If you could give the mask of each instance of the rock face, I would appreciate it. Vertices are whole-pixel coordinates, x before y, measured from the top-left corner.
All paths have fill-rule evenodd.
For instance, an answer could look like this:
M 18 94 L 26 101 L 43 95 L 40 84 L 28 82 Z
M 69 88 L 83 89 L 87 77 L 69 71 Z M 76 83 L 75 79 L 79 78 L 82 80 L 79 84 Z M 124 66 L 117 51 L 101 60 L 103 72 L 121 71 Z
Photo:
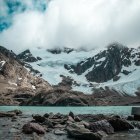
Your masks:
M 90 130 L 86 129 L 84 126 L 75 124 L 72 124 L 68 126 L 67 129 L 68 135 L 71 137 L 83 140 L 101 140 L 103 136 L 103 135 L 98 134 L 98 132 L 96 133 L 90 132 Z
M 42 90 L 36 93 L 36 95 L 27 100 L 20 105 L 28 105 L 43 106 L 41 105 L 48 106 L 82 106 L 103 105 L 127 105 L 131 103 L 136 103 L 140 101 L 140 99 L 136 97 L 128 96 L 122 96 L 116 92 L 115 91 L 107 90 L 103 90 L 95 91 L 95 93 L 91 95 L 87 95 L 80 92 L 67 90 L 65 89 L 59 88 L 55 88 L 53 89 L 48 91 Z
M 113 134 L 114 133 L 114 129 L 111 125 L 107 120 L 100 120 L 102 121 L 93 122 L 95 123 L 90 123 L 89 128 L 94 132 L 103 131 L 107 133 L 108 134 Z
M 134 129 L 133 125 L 132 125 L 125 120 L 120 118 L 111 118 L 109 121 L 109 122 L 113 127 L 115 132 L 116 131 L 126 131 L 130 129 Z
M 79 92 L 75 92 L 67 90 L 59 89 L 54 89 L 47 92 L 45 91 L 42 91 L 35 96 L 25 103 L 22 105 L 38 105 L 55 106 L 88 106 L 88 102 L 87 100 L 88 96 L 83 94 L 84 93 Z
M 100 83 L 101 82 L 105 82 L 117 76 L 121 72 L 127 75 L 128 74 L 131 72 L 126 70 L 122 70 L 123 65 L 124 66 L 127 67 L 131 65 L 131 63 L 133 63 L 138 66 L 139 65 L 140 57 L 140 53 L 137 53 L 139 52 L 134 50 L 136 49 L 130 48 L 130 49 L 120 44 L 116 43 L 115 43 L 108 46 L 107 50 L 102 51 L 94 56 L 89 58 L 84 61 L 82 61 L 75 65 L 65 65 L 64 67 L 70 71 L 79 75 L 80 75 L 87 71 L 88 70 L 87 74 L 85 75 L 88 81 L 96 82 Z M 137 57 L 139 59 L 133 59 Z M 134 61 L 131 61 L 132 60 Z
M 32 73 L 25 68 L 25 63 L 20 60 L 16 54 L 11 51 L 10 51 L 5 48 L 0 46 L 0 62 L 5 62 L 2 67 L 0 71 L 0 93 L 3 93 L 1 94 L 0 95 L 0 104 L 19 104 L 19 102 L 24 100 L 25 98 L 29 98 L 33 96 L 37 89 L 41 88 L 45 88 L 47 90 L 53 89 L 52 88 L 46 81 L 39 77 L 33 76 Z M 7 94 L 7 95 L 6 97 L 5 94 Z M 8 94 L 7 93 L 11 92 Z
M 13 111 L 4 112 L 0 112 L 0 117 L 13 117 L 13 118 L 17 116 L 22 114 L 22 111 L 18 110 L 11 110 Z
M 27 134 L 33 134 L 31 133 L 36 132 L 38 134 L 45 134 L 45 129 L 40 125 L 36 123 L 28 123 L 24 125 L 23 128 L 22 128 L 24 133 Z
M 35 119 L 35 121 L 41 123 L 45 122 L 46 118 L 45 120 L 45 117 L 38 115 L 33 115 L 33 119 Z
M 30 51 L 31 50 L 25 50 L 25 51 L 17 55 L 17 58 L 23 61 L 28 62 L 35 62 L 42 59 L 40 57 L 37 57 L 37 58 L 32 55 Z
M 9 112 L 0 112 L 0 117 L 14 117 L 16 114 L 12 112 L 11 113 Z

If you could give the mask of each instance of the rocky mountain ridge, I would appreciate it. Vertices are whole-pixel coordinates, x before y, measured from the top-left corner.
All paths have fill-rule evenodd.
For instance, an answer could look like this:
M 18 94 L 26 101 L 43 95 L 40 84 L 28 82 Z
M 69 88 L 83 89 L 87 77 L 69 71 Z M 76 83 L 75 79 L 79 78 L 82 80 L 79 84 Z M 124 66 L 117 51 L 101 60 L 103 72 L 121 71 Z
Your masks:
M 28 98 L 27 94 L 34 95 L 35 91 L 33 90 L 37 90 L 41 88 L 45 88 L 47 90 L 53 89 L 52 88 L 48 82 L 41 78 L 36 76 L 33 76 L 30 71 L 29 72 L 25 66 L 23 61 L 20 61 L 15 53 L 1 46 L 0 47 L 0 62 L 1 66 L 0 71 L 0 89 L 1 87 L 0 94 L 1 98 L 0 100 L 0 104 L 3 104 L 3 102 L 9 104 L 10 100 L 12 100 L 12 98 L 17 96 L 18 94 L 19 96 L 18 100 L 23 97 L 23 101 L 27 96 Z M 15 103 L 18 103 L 18 101 L 16 102 L 15 100 Z M 14 102 L 13 100 L 12 103 Z
M 25 57 L 28 57 L 30 60 L 31 53 L 35 59 L 40 57 L 40 60 L 33 62 L 27 62 L 26 64 L 32 67 L 38 71 L 38 73 L 52 85 L 58 86 L 62 86 L 64 85 L 70 89 L 90 94 L 94 92 L 98 89 L 108 87 L 112 90 L 116 91 L 123 95 L 128 94 L 132 96 L 136 96 L 135 93 L 139 91 L 140 83 L 140 77 L 137 75 L 140 71 L 140 48 L 128 48 L 128 47 L 118 43 L 112 43 L 105 48 L 92 50 L 88 51 L 82 50 L 77 50 L 68 48 L 64 48 L 60 49 L 60 48 L 48 50 L 41 48 L 35 48 L 30 50 L 30 55 Z M 20 55 L 23 53 L 19 54 Z
M 112 44 L 108 46 L 107 50 L 104 50 L 94 56 L 89 58 L 84 61 L 82 61 L 75 65 L 65 65 L 65 68 L 77 74 L 77 75 L 81 75 L 82 74 L 88 70 L 88 71 L 85 75 L 88 81 L 100 83 L 103 82 L 107 82 L 107 81 L 112 79 L 113 78 L 117 80 L 116 77 L 119 73 L 124 73 L 122 74 L 127 75 L 133 71 L 128 71 L 127 69 L 130 65 L 134 64 L 136 66 L 140 66 L 140 49 L 129 48 L 124 46 L 120 44 Z M 127 68 L 126 69 L 126 70 L 122 70 L 123 67 Z
M 101 87 L 97 88 L 93 82 L 85 83 L 81 84 L 85 79 L 78 76 L 85 76 L 83 73 L 80 75 L 74 71 L 72 71 L 73 66 L 78 66 L 76 65 L 82 64 L 84 65 L 90 63 L 86 60 L 94 60 L 93 66 L 97 66 L 102 67 L 103 64 L 107 62 L 106 60 L 108 60 L 111 66 L 108 70 L 109 72 L 114 70 L 120 74 L 121 72 L 120 78 L 117 82 L 124 76 L 130 77 L 133 72 L 140 72 L 134 69 L 139 68 L 138 64 L 139 58 L 139 53 L 137 49 L 130 49 L 125 47 L 121 48 L 115 47 L 113 45 L 113 49 L 112 47 L 102 51 L 102 50 L 97 52 L 93 54 L 89 54 L 92 52 L 79 51 L 79 52 L 73 50 L 73 51 L 69 53 L 65 52 L 61 52 L 60 54 L 52 53 L 39 49 L 40 52 L 34 53 L 33 50 L 28 50 L 18 55 L 7 49 L 3 47 L 0 47 L 0 84 L 1 88 L 0 93 L 0 105 L 13 105 L 18 104 L 23 105 L 27 105 L 62 106 L 62 105 L 69 106 L 80 106 L 103 105 L 120 105 L 139 104 L 140 102 L 139 93 L 138 89 L 135 93 L 135 97 L 126 93 L 122 95 L 119 91 L 109 87 L 110 86 Z M 60 77 L 58 84 L 50 84 L 47 82 L 51 79 L 54 82 L 58 77 L 54 74 L 58 74 Z M 127 69 L 127 67 L 133 66 L 133 69 L 130 69 L 128 75 L 123 73 L 122 74 L 122 69 L 124 72 L 124 65 Z M 94 93 L 89 95 L 84 90 L 90 88 L 94 89 Z M 92 70 L 90 66 L 83 67 L 81 65 L 81 71 L 86 71 L 87 67 Z M 70 69 L 65 69 L 65 64 L 72 68 Z M 76 88 L 80 88 L 83 92 L 79 92 Z M 135 68 L 132 64 L 138 65 Z M 41 52 L 45 53 L 40 56 Z M 36 59 L 38 61 L 31 61 Z M 117 56 L 121 56 L 118 59 Z M 130 59 L 131 63 L 128 63 Z M 43 78 L 45 74 L 46 78 Z M 111 81 L 111 83 L 117 81 Z M 91 56 L 90 59 L 87 57 Z M 73 87 L 76 86 L 75 90 Z M 24 60 L 29 60 L 28 62 Z M 96 65 L 100 63 L 101 65 Z M 70 62 L 73 62 L 74 65 Z M 67 56 L 71 56 L 70 58 Z M 36 58 L 40 57 L 40 59 Z M 127 61 L 125 60 L 127 57 Z M 117 69 L 117 71 L 113 69 Z M 137 85 L 139 86 L 139 82 Z

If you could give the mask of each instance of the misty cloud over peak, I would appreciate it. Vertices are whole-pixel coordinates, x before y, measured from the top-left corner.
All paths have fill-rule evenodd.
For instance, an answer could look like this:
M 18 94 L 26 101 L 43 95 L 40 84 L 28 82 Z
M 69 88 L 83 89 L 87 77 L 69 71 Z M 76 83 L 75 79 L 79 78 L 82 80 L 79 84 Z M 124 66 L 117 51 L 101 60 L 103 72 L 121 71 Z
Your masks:
M 99 47 L 104 47 L 112 42 L 119 42 L 125 45 L 136 47 L 140 45 L 140 27 L 139 29 L 140 21 L 140 1 L 136 0 L 107 0 L 109 1 L 103 0 L 56 0 L 46 1 L 42 5 L 42 1 L 34 2 L 37 0 L 27 0 L 23 1 L 19 0 L 11 0 L 11 3 L 15 1 L 20 1 L 21 5 L 25 5 L 25 10 L 19 10 L 13 13 L 11 17 L 7 11 L 7 7 L 5 2 L 8 1 L 1 0 L 0 5 L 1 13 L 0 18 L 5 17 L 9 19 L 12 23 L 4 30 L 0 34 L 0 44 L 10 49 L 12 49 L 16 52 L 19 52 L 28 48 L 41 46 L 47 48 L 54 48 L 57 46 L 62 47 L 79 48 L 84 47 L 88 49 Z M 1 19 L 0 24 L 1 26 Z

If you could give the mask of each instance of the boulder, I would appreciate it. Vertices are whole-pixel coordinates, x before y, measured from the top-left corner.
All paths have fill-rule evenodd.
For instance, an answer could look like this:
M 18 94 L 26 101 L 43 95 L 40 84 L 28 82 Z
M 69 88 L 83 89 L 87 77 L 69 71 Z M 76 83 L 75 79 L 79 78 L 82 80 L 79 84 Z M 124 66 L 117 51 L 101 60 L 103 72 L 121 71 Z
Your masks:
M 89 123 L 85 121 L 82 121 L 79 123 L 85 126 L 85 128 L 89 128 L 90 124 Z
M 15 109 L 17 110 L 7 111 L 10 113 L 15 113 L 17 115 L 21 115 L 23 113 L 21 112 L 23 111 L 19 110 Z
M 68 136 L 74 138 L 82 140 L 101 140 L 103 136 L 103 135 L 96 133 L 94 133 L 87 129 L 82 125 L 73 124 L 69 124 L 71 125 L 67 126 L 67 129 L 66 129 L 68 133 Z
M 59 113 L 55 114 L 52 118 L 53 119 L 60 119 L 64 118 L 64 115 L 63 115 Z
M 17 115 L 13 112 L 0 112 L 0 117 L 13 117 Z
M 51 111 L 49 114 L 49 118 L 53 118 L 54 115 Z
M 126 131 L 130 129 L 134 129 L 133 125 L 132 125 L 124 119 L 118 118 L 111 118 L 108 120 L 110 124 L 111 124 L 114 129 L 114 131 Z
M 108 116 L 101 114 L 94 115 L 92 114 L 82 114 L 78 115 L 81 119 L 87 122 L 94 122 L 103 120 L 107 120 L 108 118 Z
M 46 125 L 48 129 L 49 128 L 53 128 L 54 127 L 52 121 L 48 119 L 46 119 L 44 123 L 43 121 L 43 125 Z
M 82 121 L 80 117 L 77 116 L 73 119 L 77 122 L 78 122 Z
M 140 115 L 134 115 L 134 120 L 139 121 L 140 121 Z
M 24 125 L 22 129 L 23 133 L 28 134 L 33 134 L 31 133 L 36 132 L 38 134 L 45 134 L 45 130 L 42 126 L 37 123 L 28 123 Z
M 42 116 L 37 114 L 38 115 L 34 115 L 32 116 L 35 121 L 41 123 L 45 122 L 46 118 Z
M 70 116 L 68 116 L 68 118 L 67 122 L 75 122 L 73 118 Z
M 75 118 L 74 113 L 70 111 L 69 113 L 69 117 L 70 116 L 74 119 Z
M 49 116 L 49 113 L 45 113 L 44 116 L 46 118 L 50 117 Z
M 129 116 L 128 115 L 127 120 L 131 121 L 134 120 L 134 116 Z
M 90 123 L 89 128 L 91 130 L 94 132 L 103 131 L 107 133 L 108 134 L 113 134 L 114 133 L 114 129 L 111 125 L 107 120 L 100 120 L 102 121 L 98 121 L 96 122 Z
M 132 107 L 132 111 L 131 114 L 134 115 L 134 120 L 140 121 L 140 107 Z

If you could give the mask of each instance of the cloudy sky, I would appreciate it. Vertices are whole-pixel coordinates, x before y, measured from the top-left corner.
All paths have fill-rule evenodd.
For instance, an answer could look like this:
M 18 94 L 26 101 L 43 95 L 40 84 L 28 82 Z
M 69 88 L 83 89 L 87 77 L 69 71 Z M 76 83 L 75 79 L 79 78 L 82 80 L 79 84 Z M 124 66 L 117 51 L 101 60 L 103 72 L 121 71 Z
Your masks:
M 10 0 L 0 0 L 0 26 L 1 30 L 0 35 L 0 45 L 1 45 L 13 50 L 18 53 L 28 48 L 33 47 L 43 47 L 47 48 L 60 47 L 68 47 L 77 48 L 84 47 L 88 49 L 99 47 L 104 47 L 109 44 L 113 42 L 118 42 L 131 47 L 135 47 L 140 46 L 140 0 L 47 0 Z

